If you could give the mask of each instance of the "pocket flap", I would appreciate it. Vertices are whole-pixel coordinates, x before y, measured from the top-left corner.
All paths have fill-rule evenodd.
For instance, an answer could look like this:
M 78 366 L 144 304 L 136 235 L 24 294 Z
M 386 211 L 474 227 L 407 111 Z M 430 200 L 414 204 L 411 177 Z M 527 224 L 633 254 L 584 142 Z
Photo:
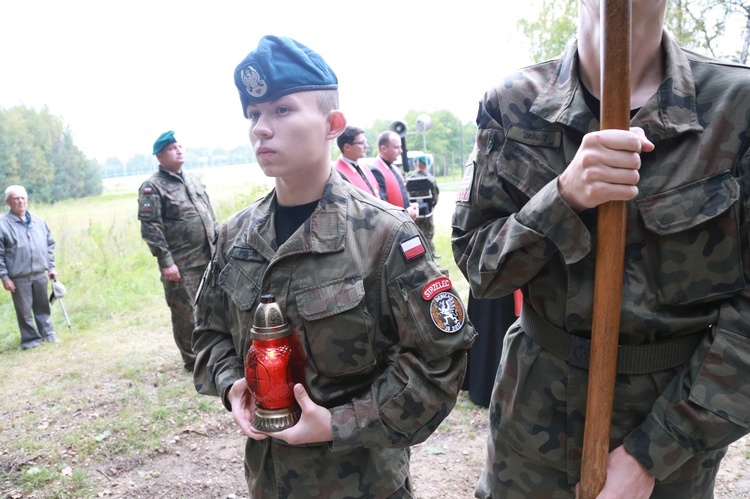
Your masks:
M 636 201 L 637 206 L 647 228 L 658 235 L 664 235 L 681 232 L 701 224 L 725 212 L 739 199 L 740 191 L 738 182 L 729 171 L 706 178 L 651 196 Z
M 296 299 L 300 315 L 306 320 L 312 321 L 337 314 L 353 308 L 361 302 L 365 294 L 362 276 L 351 276 L 301 290 L 296 293 Z

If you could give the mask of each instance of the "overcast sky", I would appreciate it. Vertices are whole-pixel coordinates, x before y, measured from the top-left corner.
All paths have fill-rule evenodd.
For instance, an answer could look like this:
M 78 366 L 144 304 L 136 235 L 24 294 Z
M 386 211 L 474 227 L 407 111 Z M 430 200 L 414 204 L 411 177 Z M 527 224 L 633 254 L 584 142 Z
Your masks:
M 341 106 L 351 125 L 368 126 L 376 119 L 400 119 L 410 108 L 429 112 L 446 108 L 465 121 L 474 119 L 480 96 L 509 72 L 528 63 L 528 49 L 516 27 L 516 20 L 529 15 L 531 1 L 456 0 L 447 2 L 420 0 L 389 0 L 356 2 L 337 0 L 230 0 L 226 1 L 158 0 L 118 2 L 103 0 L 15 0 L 0 3 L 0 107 L 7 108 L 21 104 L 39 109 L 45 105 L 71 129 L 76 144 L 89 157 L 102 161 L 114 155 L 125 161 L 134 154 L 148 154 L 157 135 L 171 129 L 185 147 L 233 147 L 247 142 L 247 127 L 232 79 L 233 69 L 266 33 L 293 37 L 323 55 L 339 78 Z

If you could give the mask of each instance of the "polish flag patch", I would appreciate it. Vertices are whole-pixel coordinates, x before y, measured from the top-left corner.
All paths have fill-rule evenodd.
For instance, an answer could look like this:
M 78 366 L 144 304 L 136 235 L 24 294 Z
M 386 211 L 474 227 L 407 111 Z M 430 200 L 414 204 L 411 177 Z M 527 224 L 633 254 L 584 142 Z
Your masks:
M 419 235 L 416 235 L 411 238 L 401 243 L 400 244 L 402 252 L 407 262 L 415 259 L 425 254 L 426 251 L 424 246 Z

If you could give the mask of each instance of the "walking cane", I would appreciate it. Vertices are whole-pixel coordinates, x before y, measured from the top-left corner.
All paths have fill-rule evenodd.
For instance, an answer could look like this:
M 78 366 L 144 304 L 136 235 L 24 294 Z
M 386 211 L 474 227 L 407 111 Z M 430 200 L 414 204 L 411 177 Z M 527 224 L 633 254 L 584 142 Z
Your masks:
M 52 287 L 52 293 L 50 297 L 50 304 L 53 304 L 55 300 L 59 301 L 70 332 L 72 333 L 72 327 L 62 298 L 65 294 L 66 290 L 62 283 L 53 278 Z
M 626 204 L 621 201 L 610 201 L 598 207 L 597 237 L 591 348 L 589 370 L 588 394 L 583 446 L 580 494 L 580 499 L 594 499 L 599 493 L 605 484 L 615 383 L 624 262 L 626 215 Z M 630 123 L 630 70 L 631 0 L 603 0 L 601 4 L 601 86 L 602 90 L 601 113 L 601 129 L 617 129 L 628 130 Z

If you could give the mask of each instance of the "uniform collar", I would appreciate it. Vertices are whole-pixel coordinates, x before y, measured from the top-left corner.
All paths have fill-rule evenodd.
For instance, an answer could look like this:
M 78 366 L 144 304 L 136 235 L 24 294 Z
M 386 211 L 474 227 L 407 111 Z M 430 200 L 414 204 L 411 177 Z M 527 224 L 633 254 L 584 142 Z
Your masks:
M 309 231 L 307 220 L 303 226 L 304 235 L 300 237 L 296 235 L 290 238 L 283 247 L 283 251 L 276 251 L 274 220 L 276 200 L 275 189 L 261 200 L 254 211 L 244 238 L 247 243 L 258 251 L 265 258 L 270 261 L 298 253 L 328 253 L 342 251 L 344 247 L 346 230 L 346 218 L 348 198 L 346 188 L 347 182 L 333 168 L 321 198 L 309 221 Z
M 647 136 L 656 140 L 674 137 L 687 132 L 702 132 L 703 128 L 697 120 L 695 86 L 690 64 L 685 54 L 666 31 L 662 34 L 662 48 L 665 54 L 666 76 L 656 93 L 646 103 L 631 121 L 634 126 L 640 126 L 645 129 Z M 578 67 L 579 63 L 577 43 L 573 43 L 557 63 L 553 76 L 536 98 L 530 109 L 531 112 L 550 122 L 566 125 L 585 133 L 600 129 L 598 116 L 593 118 L 585 103 L 583 91 L 580 87 Z

